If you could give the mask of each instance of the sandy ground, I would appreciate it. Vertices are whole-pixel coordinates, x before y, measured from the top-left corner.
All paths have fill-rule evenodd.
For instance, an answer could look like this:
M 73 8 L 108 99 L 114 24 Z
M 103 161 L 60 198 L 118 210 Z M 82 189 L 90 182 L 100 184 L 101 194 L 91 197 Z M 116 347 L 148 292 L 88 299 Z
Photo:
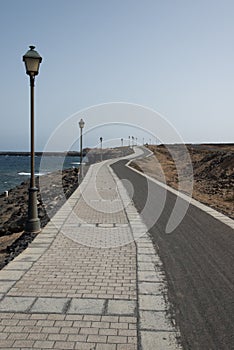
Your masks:
M 166 147 L 162 145 L 157 146 L 149 145 L 148 147 L 155 155 L 141 160 L 133 161 L 132 166 L 145 173 L 163 182 L 176 189 L 180 186 L 183 192 L 188 193 L 193 183 L 192 197 L 234 219 L 234 144 L 211 144 L 191 145 L 186 145 L 187 153 L 184 146 L 176 145 L 171 145 Z M 192 166 L 190 168 L 190 158 Z M 192 173 L 188 172 L 191 168 Z

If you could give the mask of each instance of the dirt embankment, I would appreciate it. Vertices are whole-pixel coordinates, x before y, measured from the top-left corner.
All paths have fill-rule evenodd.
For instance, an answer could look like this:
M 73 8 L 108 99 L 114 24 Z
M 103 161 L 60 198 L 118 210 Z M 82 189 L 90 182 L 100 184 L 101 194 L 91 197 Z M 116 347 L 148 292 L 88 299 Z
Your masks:
M 176 145 L 170 145 L 169 148 L 163 145 L 156 146 L 148 145 L 149 149 L 155 154 L 153 156 L 133 162 L 132 166 L 167 184 L 173 188 L 178 189 L 178 185 L 182 186 L 185 194 L 193 182 L 193 197 L 203 203 L 217 210 L 234 219 L 234 144 L 211 144 L 191 145 L 186 145 L 191 160 L 193 175 L 189 174 L 189 160 L 184 150 L 184 146 Z M 178 168 L 182 177 L 178 179 Z M 173 159 L 171 154 L 175 155 Z

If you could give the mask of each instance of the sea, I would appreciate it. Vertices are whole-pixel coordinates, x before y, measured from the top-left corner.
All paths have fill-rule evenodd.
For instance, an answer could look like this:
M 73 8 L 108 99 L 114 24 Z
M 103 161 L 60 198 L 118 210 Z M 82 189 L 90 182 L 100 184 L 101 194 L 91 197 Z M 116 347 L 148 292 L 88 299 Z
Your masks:
M 0 155 L 0 194 L 18 185 L 19 185 L 30 177 L 30 156 L 14 155 Z M 79 156 L 65 156 L 67 157 L 59 156 L 55 156 L 50 155 L 42 157 L 40 156 L 35 156 L 35 175 L 39 176 L 47 174 L 57 170 L 79 167 L 80 161 Z

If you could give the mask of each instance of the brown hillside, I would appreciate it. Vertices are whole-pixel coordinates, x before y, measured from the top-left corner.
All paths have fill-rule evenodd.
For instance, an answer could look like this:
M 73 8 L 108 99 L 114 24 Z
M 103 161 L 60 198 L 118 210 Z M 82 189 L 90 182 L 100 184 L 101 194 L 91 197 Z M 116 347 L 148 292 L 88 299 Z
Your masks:
M 234 144 L 210 144 L 192 145 L 186 145 L 191 159 L 193 170 L 193 179 L 194 183 L 193 190 L 193 197 L 198 200 L 231 217 L 234 218 Z M 166 146 L 162 145 L 157 146 L 149 145 L 149 148 L 155 155 L 144 159 L 133 162 L 133 166 L 163 182 L 164 175 L 168 185 L 174 188 L 178 189 L 178 176 L 174 160 L 171 155 Z M 177 166 L 185 176 L 183 187 L 186 193 L 186 182 L 191 184 L 192 178 L 187 176 L 188 170 L 188 161 L 180 145 L 169 146 L 175 156 Z

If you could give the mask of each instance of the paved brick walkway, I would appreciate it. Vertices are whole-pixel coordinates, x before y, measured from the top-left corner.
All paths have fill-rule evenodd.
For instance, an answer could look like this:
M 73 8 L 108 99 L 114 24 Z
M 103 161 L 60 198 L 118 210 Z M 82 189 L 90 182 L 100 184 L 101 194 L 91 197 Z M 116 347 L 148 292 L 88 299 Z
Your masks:
M 0 273 L 0 348 L 9 349 L 50 349 L 137 350 L 177 350 L 175 339 L 176 333 L 166 316 L 166 306 L 163 296 L 165 285 L 160 261 L 147 234 L 146 229 L 125 190 L 109 166 L 110 160 L 91 166 L 79 189 L 77 190 L 26 250 L 4 268 Z

